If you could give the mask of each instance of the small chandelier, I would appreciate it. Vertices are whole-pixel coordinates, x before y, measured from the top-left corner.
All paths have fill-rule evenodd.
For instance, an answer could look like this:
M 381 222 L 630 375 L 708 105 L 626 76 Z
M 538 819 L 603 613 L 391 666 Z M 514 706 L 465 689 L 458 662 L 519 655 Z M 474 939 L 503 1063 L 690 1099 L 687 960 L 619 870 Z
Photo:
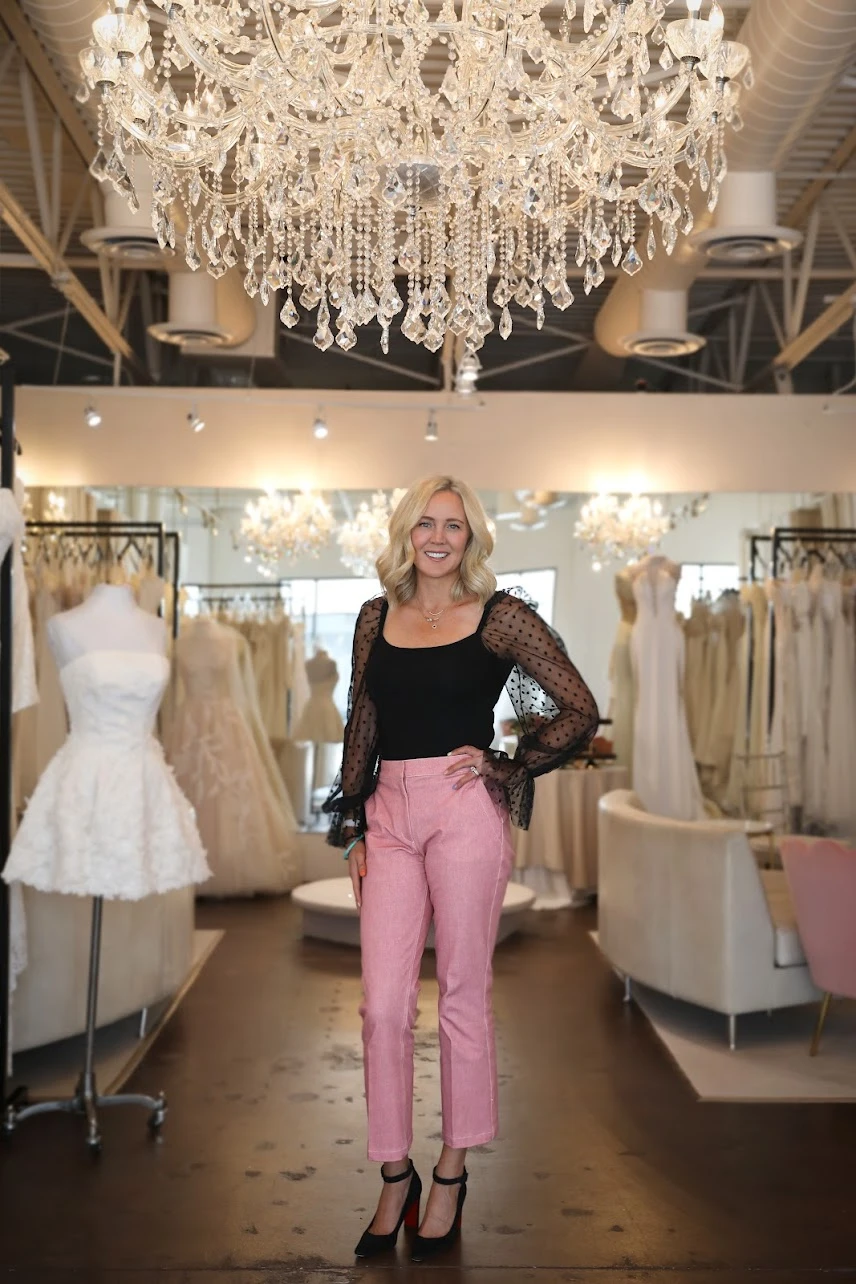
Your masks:
M 341 551 L 341 561 L 353 575 L 366 578 L 376 575 L 375 563 L 388 541 L 388 529 L 391 516 L 406 491 L 402 488 L 394 490 L 389 498 L 382 490 L 374 491 L 370 503 L 362 500 L 353 519 L 343 523 L 337 536 L 337 542 Z
M 644 495 L 632 495 L 623 500 L 613 494 L 600 494 L 590 498 L 583 506 L 574 529 L 575 536 L 588 546 L 593 558 L 593 569 L 600 571 L 605 564 L 615 560 L 630 561 L 654 550 L 673 525 L 672 517 L 665 513 L 661 502 Z
M 241 263 L 248 295 L 285 293 L 280 316 L 286 328 L 299 323 L 297 305 L 316 314 L 315 346 L 353 348 L 358 328 L 379 322 L 383 351 L 396 315 L 407 338 L 437 352 L 450 330 L 471 357 L 496 324 L 504 339 L 512 329 L 510 302 L 532 309 L 541 327 L 548 298 L 561 310 L 574 301 L 566 276 L 570 257 L 583 269 L 586 294 L 604 280 L 606 259 L 633 275 L 644 266 L 636 244 L 641 229 L 649 258 L 660 243 L 668 254 L 693 225 L 690 193 L 697 184 L 713 210 L 725 172 L 725 126 L 740 127 L 738 76 L 748 83 L 749 49 L 723 38 L 724 15 L 717 0 L 687 0 L 687 17 L 664 23 L 668 0 L 582 0 L 573 0 L 428 0 L 153 0 L 164 16 L 151 26 L 143 0 L 113 0 L 81 55 L 85 88 L 99 92 L 99 147 L 90 169 L 138 207 L 129 158 L 140 151 L 150 159 L 153 182 L 152 219 L 161 247 L 173 246 L 182 231 L 187 265 L 218 277 Z
M 241 533 L 247 546 L 247 560 L 256 560 L 260 573 L 272 579 L 282 562 L 293 561 L 305 555 L 316 557 L 330 541 L 334 527 L 333 515 L 322 496 L 316 492 L 304 491 L 291 495 L 269 490 L 256 501 L 249 501 L 245 507 L 245 515 L 241 523 Z

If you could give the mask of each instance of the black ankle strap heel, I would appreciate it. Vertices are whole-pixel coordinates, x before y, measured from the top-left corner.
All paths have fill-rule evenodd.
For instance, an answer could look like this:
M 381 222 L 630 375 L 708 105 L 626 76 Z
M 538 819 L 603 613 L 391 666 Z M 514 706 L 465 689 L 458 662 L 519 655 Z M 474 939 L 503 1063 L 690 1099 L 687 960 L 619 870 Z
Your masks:
M 355 1250 L 355 1256 L 363 1258 L 372 1257 L 381 1252 L 395 1247 L 402 1224 L 409 1229 L 417 1229 L 419 1222 L 419 1209 L 422 1191 L 421 1180 L 411 1160 L 408 1167 L 403 1173 L 388 1177 L 381 1169 L 382 1180 L 387 1184 L 395 1184 L 410 1178 L 410 1186 L 397 1225 L 391 1233 L 384 1235 L 373 1234 L 369 1229 L 364 1232 Z
M 426 1238 L 418 1233 L 414 1241 L 411 1260 L 415 1262 L 421 1262 L 450 1247 L 460 1235 L 463 1208 L 466 1197 L 468 1173 L 465 1167 L 461 1175 L 451 1178 L 446 1178 L 438 1175 L 435 1168 L 432 1179 L 440 1186 L 460 1186 L 455 1215 L 449 1231 L 443 1236 Z

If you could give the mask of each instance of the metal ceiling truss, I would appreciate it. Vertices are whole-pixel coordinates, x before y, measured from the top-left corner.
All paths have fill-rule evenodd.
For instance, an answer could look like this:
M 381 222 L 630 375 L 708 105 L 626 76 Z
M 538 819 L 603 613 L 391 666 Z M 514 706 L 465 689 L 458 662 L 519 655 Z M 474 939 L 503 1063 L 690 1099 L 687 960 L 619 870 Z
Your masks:
M 115 293 L 105 292 L 106 312 L 74 272 L 65 256 L 81 206 L 93 184 L 87 169 L 95 147 L 75 106 L 61 84 L 37 38 L 13 0 L 0 0 L 0 18 L 22 57 L 19 68 L 19 85 L 40 223 L 36 223 L 5 182 L 0 179 L 0 216 L 38 265 L 83 318 L 113 355 L 114 381 L 118 383 L 123 361 L 140 382 L 150 382 L 148 374 L 122 332 L 128 309 Z M 79 186 L 64 222 L 62 214 L 63 140 L 69 138 L 84 166 Z M 49 155 L 45 155 L 34 77 L 52 110 Z M 46 347 L 51 341 L 27 334 L 19 321 L 5 330 Z M 9 73 L 13 56 L 7 50 L 0 65 L 0 76 Z

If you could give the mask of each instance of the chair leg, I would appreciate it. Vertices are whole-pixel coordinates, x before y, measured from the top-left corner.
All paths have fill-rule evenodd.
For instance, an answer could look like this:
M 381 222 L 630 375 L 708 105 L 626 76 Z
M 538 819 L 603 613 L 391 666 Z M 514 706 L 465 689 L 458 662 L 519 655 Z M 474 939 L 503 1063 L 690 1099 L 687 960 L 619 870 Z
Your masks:
M 809 1055 L 816 1056 L 818 1052 L 822 1033 L 825 1023 L 832 995 L 826 991 L 822 1002 L 819 1017 L 810 1048 Z
M 628 1004 L 632 999 L 631 987 L 632 983 L 630 975 L 625 975 L 624 980 L 624 994 L 623 1001 Z
M 736 1039 L 737 1019 L 736 1015 L 732 1014 L 728 1016 L 729 1047 L 732 1052 L 736 1050 Z

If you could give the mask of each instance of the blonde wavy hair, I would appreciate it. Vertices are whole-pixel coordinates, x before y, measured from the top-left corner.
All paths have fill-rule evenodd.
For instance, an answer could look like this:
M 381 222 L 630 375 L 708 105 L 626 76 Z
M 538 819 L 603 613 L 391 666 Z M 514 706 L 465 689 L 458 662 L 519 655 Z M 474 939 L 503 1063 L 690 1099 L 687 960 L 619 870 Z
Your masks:
M 389 527 L 389 541 L 376 563 L 379 579 L 392 605 L 400 606 L 412 599 L 416 589 L 416 574 L 411 533 L 424 513 L 432 497 L 439 492 L 452 492 L 461 499 L 470 533 L 452 596 L 455 602 L 474 596 L 483 606 L 496 590 L 496 579 L 487 562 L 494 549 L 494 541 L 482 503 L 475 492 L 467 483 L 448 476 L 434 476 L 415 483 L 407 490 L 392 514 Z

